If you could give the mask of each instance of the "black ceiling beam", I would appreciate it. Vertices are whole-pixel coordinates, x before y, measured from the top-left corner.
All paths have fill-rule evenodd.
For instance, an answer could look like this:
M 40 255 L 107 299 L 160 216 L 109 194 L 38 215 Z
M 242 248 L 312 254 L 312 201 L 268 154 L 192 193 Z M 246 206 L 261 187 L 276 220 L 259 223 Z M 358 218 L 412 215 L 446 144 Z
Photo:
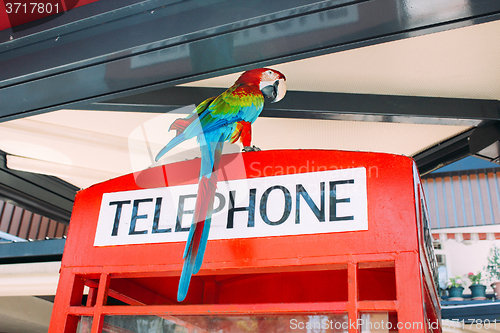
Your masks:
M 76 8 L 56 19 L 36 27 L 36 33 L 26 35 L 26 31 L 12 31 L 0 45 L 0 99 L 2 103 L 0 122 L 64 108 L 77 108 L 81 105 L 168 87 L 183 83 L 248 69 L 316 56 L 500 19 L 500 0 L 455 0 L 443 2 L 436 6 L 426 6 L 424 11 L 415 11 L 398 0 L 356 0 L 320 1 L 311 4 L 308 0 L 270 1 L 227 0 L 187 1 L 149 0 L 135 4 L 125 1 L 123 7 L 109 8 L 109 2 L 102 1 Z M 441 15 L 443 11 L 447 13 L 446 19 Z M 89 15 L 93 11 L 101 15 Z
M 278 103 L 267 103 L 261 115 L 265 117 L 324 119 L 346 119 L 391 122 L 405 122 L 447 124 L 461 124 L 473 126 L 489 121 L 500 121 L 500 101 L 492 100 L 404 96 L 364 94 L 288 91 L 286 98 Z M 219 95 L 225 89 L 217 88 L 195 87 L 172 87 L 93 104 L 89 105 L 88 109 L 114 110 L 144 112 L 168 112 L 187 105 L 197 104 L 210 97 Z
M 69 223 L 75 195 L 78 188 L 60 179 L 55 177 L 32 173 L 12 170 L 6 167 L 6 154 L 0 151 L 0 199 L 11 202 L 16 205 L 35 213 L 65 224 Z
M 500 156 L 500 101 L 491 100 L 383 95 L 289 91 L 285 99 L 275 104 L 267 103 L 261 115 L 266 117 L 361 120 L 391 122 L 403 122 L 445 124 L 456 124 L 474 126 L 474 128 L 426 150 L 414 156 L 421 175 L 425 174 L 470 155 L 474 155 L 498 163 Z M 111 100 L 90 105 L 90 109 L 148 112 L 167 112 L 192 104 L 198 104 L 205 99 L 222 93 L 225 89 L 219 88 L 193 87 L 171 87 L 163 89 Z
M 473 155 L 483 158 L 488 158 L 480 153 L 492 145 L 497 145 L 500 140 L 500 122 L 496 122 L 488 125 L 479 127 L 472 129 L 438 144 L 424 151 L 413 156 L 421 175 L 424 175 L 435 170 L 468 156 Z M 498 162 L 500 153 L 498 152 L 487 159 L 493 162 Z

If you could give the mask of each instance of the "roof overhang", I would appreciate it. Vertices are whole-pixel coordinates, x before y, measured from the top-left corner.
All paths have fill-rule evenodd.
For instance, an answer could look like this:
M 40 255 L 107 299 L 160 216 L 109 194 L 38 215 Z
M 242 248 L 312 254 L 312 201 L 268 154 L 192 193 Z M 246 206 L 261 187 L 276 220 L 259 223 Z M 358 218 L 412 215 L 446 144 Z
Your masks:
M 262 148 L 321 148 L 382 151 L 413 156 L 430 148 L 431 169 L 454 160 L 441 150 L 443 141 L 467 137 L 476 126 L 489 126 L 499 119 L 500 69 L 496 56 L 499 49 L 500 5 L 498 1 L 465 0 L 429 1 L 345 1 L 312 3 L 303 0 L 249 7 L 248 1 L 209 1 L 195 5 L 188 1 L 112 2 L 99 1 L 77 8 L 45 22 L 0 31 L 0 87 L 2 134 L 0 149 L 7 150 L 7 164 L 25 171 L 36 165 L 30 184 L 46 181 L 45 174 L 51 174 L 81 187 L 135 170 L 128 149 L 129 136 L 134 129 L 163 113 L 194 104 L 230 85 L 240 71 L 263 66 L 272 66 L 286 74 L 290 91 L 284 100 L 272 106 L 267 105 L 262 117 L 255 124 L 255 137 L 260 138 Z M 46 192 L 65 197 L 75 195 L 76 187 L 57 183 Z M 156 146 L 164 144 L 169 138 L 166 127 L 177 115 L 172 111 L 164 117 L 163 135 L 158 135 Z M 30 189 L 16 185 L 8 187 L 23 192 L 14 199 L 36 202 Z M 51 210 L 68 215 L 67 201 L 52 203 Z M 488 135 L 488 142 L 481 141 L 493 154 L 482 153 L 493 158 L 497 138 Z M 186 150 L 196 151 L 194 144 Z M 11 192 L 2 196 L 14 198 Z

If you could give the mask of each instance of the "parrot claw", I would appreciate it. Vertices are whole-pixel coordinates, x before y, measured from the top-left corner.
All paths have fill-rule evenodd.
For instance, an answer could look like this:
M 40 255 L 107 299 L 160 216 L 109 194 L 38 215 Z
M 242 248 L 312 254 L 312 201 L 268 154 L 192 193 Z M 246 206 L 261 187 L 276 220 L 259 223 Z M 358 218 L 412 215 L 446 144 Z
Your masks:
M 255 146 L 246 146 L 241 150 L 245 152 L 257 151 L 261 151 L 261 149 Z

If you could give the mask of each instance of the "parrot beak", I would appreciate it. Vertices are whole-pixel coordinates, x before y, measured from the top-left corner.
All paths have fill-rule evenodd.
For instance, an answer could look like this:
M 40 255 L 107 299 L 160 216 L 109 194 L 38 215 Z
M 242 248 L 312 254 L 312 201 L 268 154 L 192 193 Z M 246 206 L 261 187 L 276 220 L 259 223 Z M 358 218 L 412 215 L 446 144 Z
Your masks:
M 279 101 L 284 98 L 287 89 L 286 82 L 284 79 L 279 79 L 279 80 L 275 82 L 275 86 L 277 85 L 276 89 L 275 87 L 276 95 L 276 96 L 272 103 L 275 103 Z
M 270 103 L 274 103 L 279 101 L 285 96 L 286 92 L 286 84 L 284 79 L 281 79 L 277 80 L 272 84 L 267 85 L 262 88 L 261 91 L 265 98 L 267 98 L 272 99 Z

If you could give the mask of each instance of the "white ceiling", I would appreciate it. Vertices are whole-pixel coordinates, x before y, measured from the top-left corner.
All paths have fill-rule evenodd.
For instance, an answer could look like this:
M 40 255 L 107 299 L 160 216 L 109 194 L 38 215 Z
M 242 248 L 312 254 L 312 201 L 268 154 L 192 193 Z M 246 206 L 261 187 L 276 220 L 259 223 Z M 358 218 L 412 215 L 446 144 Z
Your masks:
M 369 46 L 272 66 L 286 75 L 288 90 L 398 95 L 487 99 L 500 99 L 500 20 L 492 22 Z M 185 86 L 230 87 L 240 73 L 233 74 L 186 84 Z
M 11 333 L 42 333 L 47 332 L 52 311 L 53 303 L 40 298 L 35 297 L 32 295 L 54 295 L 56 290 L 59 278 L 60 262 L 42 262 L 40 263 L 14 264 L 3 264 L 0 273 L 0 332 Z
M 12 296 L 8 297 L 0 297 L 0 332 L 11 333 L 46 333 L 48 330 L 53 304 L 51 302 L 38 298 L 30 296 Z
M 285 73 L 289 90 L 360 93 L 490 99 L 500 99 L 500 35 L 500 21 L 488 23 L 385 43 L 347 51 L 271 66 Z M 150 166 L 157 152 L 174 134 L 166 132 L 170 123 L 181 115 L 172 113 L 166 114 L 100 111 L 60 110 L 56 112 L 0 123 L 0 149 L 16 156 L 8 156 L 8 167 L 54 175 L 83 188 L 95 183 Z M 263 149 L 299 149 L 312 148 L 374 151 L 410 155 L 466 130 L 468 126 L 324 120 L 260 118 L 255 122 L 253 132 L 254 144 Z M 192 140 L 170 152 L 160 163 L 165 163 L 197 156 L 196 140 Z M 229 87 L 239 74 L 235 74 L 191 83 L 185 86 Z M 240 147 L 232 146 L 226 147 L 226 151 L 239 151 Z

